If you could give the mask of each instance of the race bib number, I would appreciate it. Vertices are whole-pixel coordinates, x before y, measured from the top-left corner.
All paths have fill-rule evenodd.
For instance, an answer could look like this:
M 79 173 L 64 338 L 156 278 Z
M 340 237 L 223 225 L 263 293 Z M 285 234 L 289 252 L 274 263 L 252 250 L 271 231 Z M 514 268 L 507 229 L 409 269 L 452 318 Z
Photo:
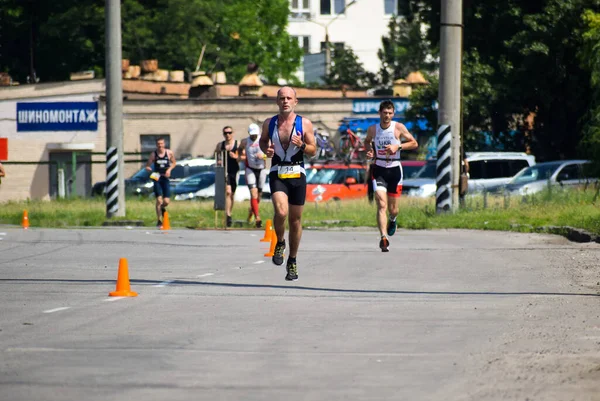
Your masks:
M 286 165 L 282 166 L 278 166 L 278 176 L 280 179 L 299 178 L 301 177 L 301 166 L 299 165 Z

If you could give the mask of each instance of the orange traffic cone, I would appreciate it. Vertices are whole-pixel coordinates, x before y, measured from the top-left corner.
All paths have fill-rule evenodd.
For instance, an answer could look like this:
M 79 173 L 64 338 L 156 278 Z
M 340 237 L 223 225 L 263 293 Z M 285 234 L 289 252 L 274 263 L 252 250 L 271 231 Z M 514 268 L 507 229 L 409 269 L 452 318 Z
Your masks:
M 109 296 L 130 297 L 134 297 L 138 295 L 136 292 L 131 291 L 130 286 L 128 270 L 128 263 L 126 258 L 120 258 L 119 262 L 119 266 L 118 275 L 116 286 L 116 291 L 109 293 Z
M 271 239 L 269 252 L 265 253 L 264 256 L 267 257 L 272 257 L 274 254 L 274 250 L 277 243 L 277 235 L 275 231 L 273 230 L 271 230 Z
M 163 226 L 162 224 L 161 230 L 170 230 L 171 228 L 168 211 L 165 211 L 163 217 Z
M 271 232 L 273 231 L 272 224 L 272 220 L 268 219 L 266 222 L 265 229 L 264 237 L 259 241 L 262 242 L 270 242 L 271 240 Z
M 27 210 L 24 210 L 22 218 L 22 220 L 21 224 L 24 229 L 28 229 L 30 225 L 29 222 L 28 214 Z

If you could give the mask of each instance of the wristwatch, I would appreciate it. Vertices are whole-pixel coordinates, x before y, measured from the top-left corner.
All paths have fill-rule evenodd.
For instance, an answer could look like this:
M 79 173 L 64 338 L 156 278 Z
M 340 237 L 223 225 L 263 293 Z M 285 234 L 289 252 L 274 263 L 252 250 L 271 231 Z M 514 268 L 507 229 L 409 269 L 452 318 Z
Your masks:
M 304 143 L 300 146 L 300 150 L 303 151 L 306 149 L 306 143 Z

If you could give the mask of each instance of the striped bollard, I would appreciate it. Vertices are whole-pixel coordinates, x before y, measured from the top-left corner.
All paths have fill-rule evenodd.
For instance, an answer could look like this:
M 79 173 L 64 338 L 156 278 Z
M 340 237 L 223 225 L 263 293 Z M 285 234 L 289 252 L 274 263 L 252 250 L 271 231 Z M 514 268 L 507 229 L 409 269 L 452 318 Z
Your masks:
M 437 132 L 437 156 L 436 179 L 436 184 L 437 188 L 436 195 L 436 209 L 437 213 L 451 210 L 452 202 L 452 194 L 451 189 L 452 180 L 451 157 L 451 147 L 452 137 L 450 125 L 441 125 Z
M 116 214 L 119 209 L 118 200 L 118 156 L 116 147 L 111 147 L 107 149 L 107 169 L 106 192 L 106 205 L 108 218 L 115 214 Z

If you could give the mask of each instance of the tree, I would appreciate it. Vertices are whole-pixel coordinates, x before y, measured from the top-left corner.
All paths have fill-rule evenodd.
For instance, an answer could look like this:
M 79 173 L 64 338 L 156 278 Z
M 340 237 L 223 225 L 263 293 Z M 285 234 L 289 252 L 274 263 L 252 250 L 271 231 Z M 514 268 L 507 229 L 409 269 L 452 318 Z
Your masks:
M 236 82 L 244 75 L 246 66 L 250 61 L 259 64 L 263 75 L 273 81 L 280 77 L 289 79 L 300 64 L 301 50 L 298 45 L 287 33 L 286 28 L 289 4 L 286 0 L 122 0 L 122 32 L 123 56 L 135 62 L 149 58 L 159 59 L 159 68 L 194 70 L 203 46 L 207 45 L 201 69 L 209 71 L 225 69 L 230 79 Z M 0 8 L 2 43 L 2 58 L 0 69 L 6 70 L 22 82 L 29 73 L 32 58 L 36 72 L 44 81 L 63 80 L 68 78 L 70 72 L 93 69 L 101 75 L 104 69 L 104 12 L 105 0 L 0 0 Z
M 582 66 L 590 72 L 590 85 L 592 89 L 592 96 L 591 105 L 586 119 L 587 123 L 583 131 L 582 140 L 580 144 L 580 149 L 581 153 L 593 161 L 592 169 L 595 177 L 600 175 L 600 14 L 591 10 L 587 10 L 582 14 L 582 19 L 585 27 L 582 34 L 583 44 L 579 54 Z
M 410 72 L 417 71 L 433 71 L 437 65 L 433 62 L 432 55 L 435 51 L 431 47 L 425 36 L 424 30 L 418 16 L 411 13 L 403 17 L 397 16 L 393 16 L 388 23 L 388 36 L 382 37 L 382 48 L 378 50 L 378 56 L 381 61 L 381 67 L 379 75 L 381 85 L 385 87 L 390 87 L 395 80 L 406 77 Z
M 375 79 L 375 74 L 366 71 L 356 55 L 350 47 L 343 47 L 335 48 L 330 43 L 332 56 L 332 67 L 331 65 L 329 76 L 325 77 L 325 81 L 327 85 L 339 87 L 346 84 L 349 88 L 360 89 L 371 87 Z

